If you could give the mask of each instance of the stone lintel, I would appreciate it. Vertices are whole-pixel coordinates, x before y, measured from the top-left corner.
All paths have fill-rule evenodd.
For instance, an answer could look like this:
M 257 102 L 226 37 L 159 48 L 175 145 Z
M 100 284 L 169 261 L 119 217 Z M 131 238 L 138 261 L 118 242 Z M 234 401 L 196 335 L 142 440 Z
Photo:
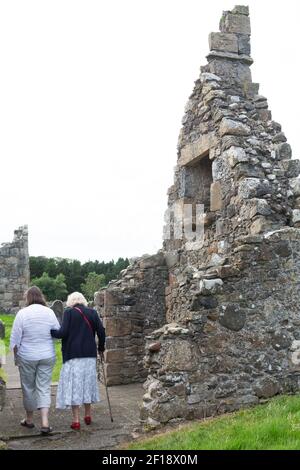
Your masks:
M 188 165 L 192 165 L 198 162 L 202 158 L 207 155 L 211 148 L 215 146 L 217 142 L 216 136 L 213 132 L 206 134 L 202 135 L 200 139 L 186 146 L 181 150 L 181 154 L 178 163 L 180 167 Z
M 253 60 L 250 56 L 244 54 L 240 54 L 231 52 L 213 51 L 212 51 L 206 56 L 208 61 L 209 62 L 214 59 L 219 59 L 235 61 L 239 61 L 248 65 L 252 65 L 254 61 Z

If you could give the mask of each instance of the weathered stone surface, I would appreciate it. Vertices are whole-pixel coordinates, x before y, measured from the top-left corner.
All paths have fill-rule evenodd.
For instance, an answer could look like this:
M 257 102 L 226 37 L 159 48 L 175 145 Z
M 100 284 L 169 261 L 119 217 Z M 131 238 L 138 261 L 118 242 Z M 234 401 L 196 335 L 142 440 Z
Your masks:
M 199 286 L 201 295 L 202 294 L 213 293 L 220 292 L 220 288 L 223 286 L 223 282 L 222 279 L 218 278 L 214 278 L 216 279 L 202 279 Z
M 244 327 L 246 320 L 246 316 L 244 311 L 240 309 L 241 308 L 237 305 L 233 304 L 230 304 L 226 306 L 224 310 L 220 312 L 219 322 L 224 327 L 234 331 L 238 331 L 242 329 Z
M 210 204 L 210 209 L 212 212 L 217 211 L 222 209 L 222 202 L 221 185 L 218 181 L 211 184 Z
M 237 53 L 239 49 L 238 46 L 238 40 L 236 35 L 235 34 L 225 33 L 211 33 L 209 36 L 209 44 L 210 50 L 215 50 L 222 51 L 233 52 Z
M 278 145 L 276 149 L 276 155 L 279 160 L 286 160 L 292 158 L 292 150 L 290 144 L 283 142 Z
M 29 286 L 29 265 L 28 242 L 28 230 L 27 226 L 18 228 L 14 233 L 14 238 L 12 243 L 4 243 L 0 249 L 0 312 L 14 313 L 24 306 L 24 294 Z
M 234 7 L 232 11 L 232 14 L 239 14 L 249 16 L 249 7 L 244 5 L 238 5 Z
M 221 136 L 227 135 L 246 136 L 250 135 L 250 127 L 238 121 L 235 121 L 231 119 L 225 118 L 224 118 L 221 123 L 220 130 L 220 132 L 219 130 Z
M 232 168 L 233 168 L 239 163 L 245 163 L 249 162 L 249 158 L 246 153 L 244 149 L 240 147 L 232 147 L 226 151 L 225 154 L 225 158 L 228 158 L 229 163 L 231 167 Z
M 210 148 L 214 146 L 215 138 L 216 140 L 214 133 L 210 133 L 202 136 L 199 140 L 188 145 L 182 149 L 180 158 L 178 164 L 182 166 L 189 164 L 194 163 L 207 153 L 210 149 Z
M 279 393 L 280 389 L 278 382 L 273 377 L 269 376 L 259 379 L 255 385 L 254 389 L 256 394 L 259 398 L 269 398 Z
M 237 14 L 233 14 L 230 12 L 225 12 L 225 14 L 222 19 L 220 23 L 220 28 L 222 32 L 234 33 L 250 35 L 251 34 L 250 19 L 249 17 L 244 14 L 242 15 Z
M 298 176 L 300 172 L 300 160 L 283 160 L 280 162 L 280 166 L 285 173 L 288 178 L 294 178 Z
M 239 196 L 244 199 L 250 199 L 248 198 L 258 197 L 258 198 L 270 192 L 270 186 L 268 182 L 263 182 L 259 179 L 255 178 L 245 178 L 241 183 L 239 189 Z
M 62 301 L 60 300 L 55 300 L 51 306 L 50 308 L 53 310 L 60 324 L 62 323 L 63 316 L 64 310 L 64 306 Z
M 156 427 L 169 420 L 180 418 L 197 419 L 254 405 L 277 393 L 299 393 L 300 347 L 299 319 L 300 237 L 300 179 L 294 177 L 298 170 L 298 163 L 291 159 L 291 151 L 280 125 L 272 120 L 266 97 L 259 95 L 259 85 L 252 82 L 248 9 L 240 5 L 230 12 L 225 12 L 221 24 L 221 34 L 211 34 L 211 45 L 215 48 L 208 56 L 208 63 L 203 67 L 187 104 L 178 142 L 178 160 L 173 184 L 168 193 L 168 206 L 170 217 L 170 236 L 164 240 L 165 265 L 137 263 L 107 287 L 117 301 L 99 308 L 105 321 L 121 321 L 130 322 L 125 336 L 109 336 L 107 342 L 108 359 L 107 370 L 110 384 L 146 379 L 141 418 L 147 426 Z M 179 222 L 190 230 L 176 230 L 175 207 L 192 209 Z M 124 361 L 114 363 L 114 350 L 124 350 Z M 205 213 L 200 224 L 197 209 L 202 203 Z M 136 301 L 126 305 L 126 298 L 131 298 Z M 199 224 L 205 230 L 199 235 Z M 114 322 L 114 335 L 119 332 Z

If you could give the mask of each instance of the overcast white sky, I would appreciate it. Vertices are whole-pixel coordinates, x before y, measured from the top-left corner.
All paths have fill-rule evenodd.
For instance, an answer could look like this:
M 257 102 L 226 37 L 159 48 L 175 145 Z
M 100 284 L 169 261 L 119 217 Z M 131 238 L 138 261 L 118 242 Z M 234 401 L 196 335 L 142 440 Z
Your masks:
M 199 67 L 206 63 L 209 31 L 217 31 L 222 10 L 231 9 L 237 1 L 221 0 L 0 0 L 0 127 L 0 198 L 1 210 L 0 241 L 10 241 L 15 228 L 26 223 L 30 226 L 30 255 L 60 256 L 84 260 L 93 259 L 106 260 L 152 253 L 161 247 L 163 216 L 167 203 L 166 190 L 173 182 L 173 169 L 176 163 L 176 146 L 185 104 L 199 74 Z M 300 95 L 299 78 L 299 0 L 272 1 L 248 0 L 251 9 L 252 31 L 253 80 L 261 83 L 260 93 L 268 97 L 274 120 L 280 122 L 294 150 L 294 157 L 300 157 L 299 126 Z

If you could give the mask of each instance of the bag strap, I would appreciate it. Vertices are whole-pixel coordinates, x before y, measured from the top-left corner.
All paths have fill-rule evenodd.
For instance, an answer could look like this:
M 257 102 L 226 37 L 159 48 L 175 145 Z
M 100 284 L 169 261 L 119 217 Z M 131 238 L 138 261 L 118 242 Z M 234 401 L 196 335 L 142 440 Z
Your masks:
M 81 315 L 89 327 L 91 331 L 93 334 L 94 336 L 94 331 L 90 322 L 84 313 L 82 312 L 80 308 L 76 307 L 73 308 L 76 309 Z

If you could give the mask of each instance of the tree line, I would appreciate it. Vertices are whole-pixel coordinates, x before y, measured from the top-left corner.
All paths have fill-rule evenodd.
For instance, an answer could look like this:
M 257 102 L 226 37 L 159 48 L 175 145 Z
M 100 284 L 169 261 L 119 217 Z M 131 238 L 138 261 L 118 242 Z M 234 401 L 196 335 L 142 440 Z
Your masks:
M 120 258 L 116 261 L 113 260 L 108 262 L 90 261 L 82 263 L 78 260 L 74 260 L 63 258 L 49 258 L 42 256 L 37 257 L 30 257 L 30 269 L 31 285 L 36 285 L 41 288 L 47 299 L 50 301 L 57 299 L 62 300 L 66 300 L 67 295 L 72 292 L 79 291 L 83 293 L 89 300 L 93 300 L 93 296 L 96 291 L 108 284 L 108 282 L 118 277 L 119 273 L 129 265 L 129 259 Z

